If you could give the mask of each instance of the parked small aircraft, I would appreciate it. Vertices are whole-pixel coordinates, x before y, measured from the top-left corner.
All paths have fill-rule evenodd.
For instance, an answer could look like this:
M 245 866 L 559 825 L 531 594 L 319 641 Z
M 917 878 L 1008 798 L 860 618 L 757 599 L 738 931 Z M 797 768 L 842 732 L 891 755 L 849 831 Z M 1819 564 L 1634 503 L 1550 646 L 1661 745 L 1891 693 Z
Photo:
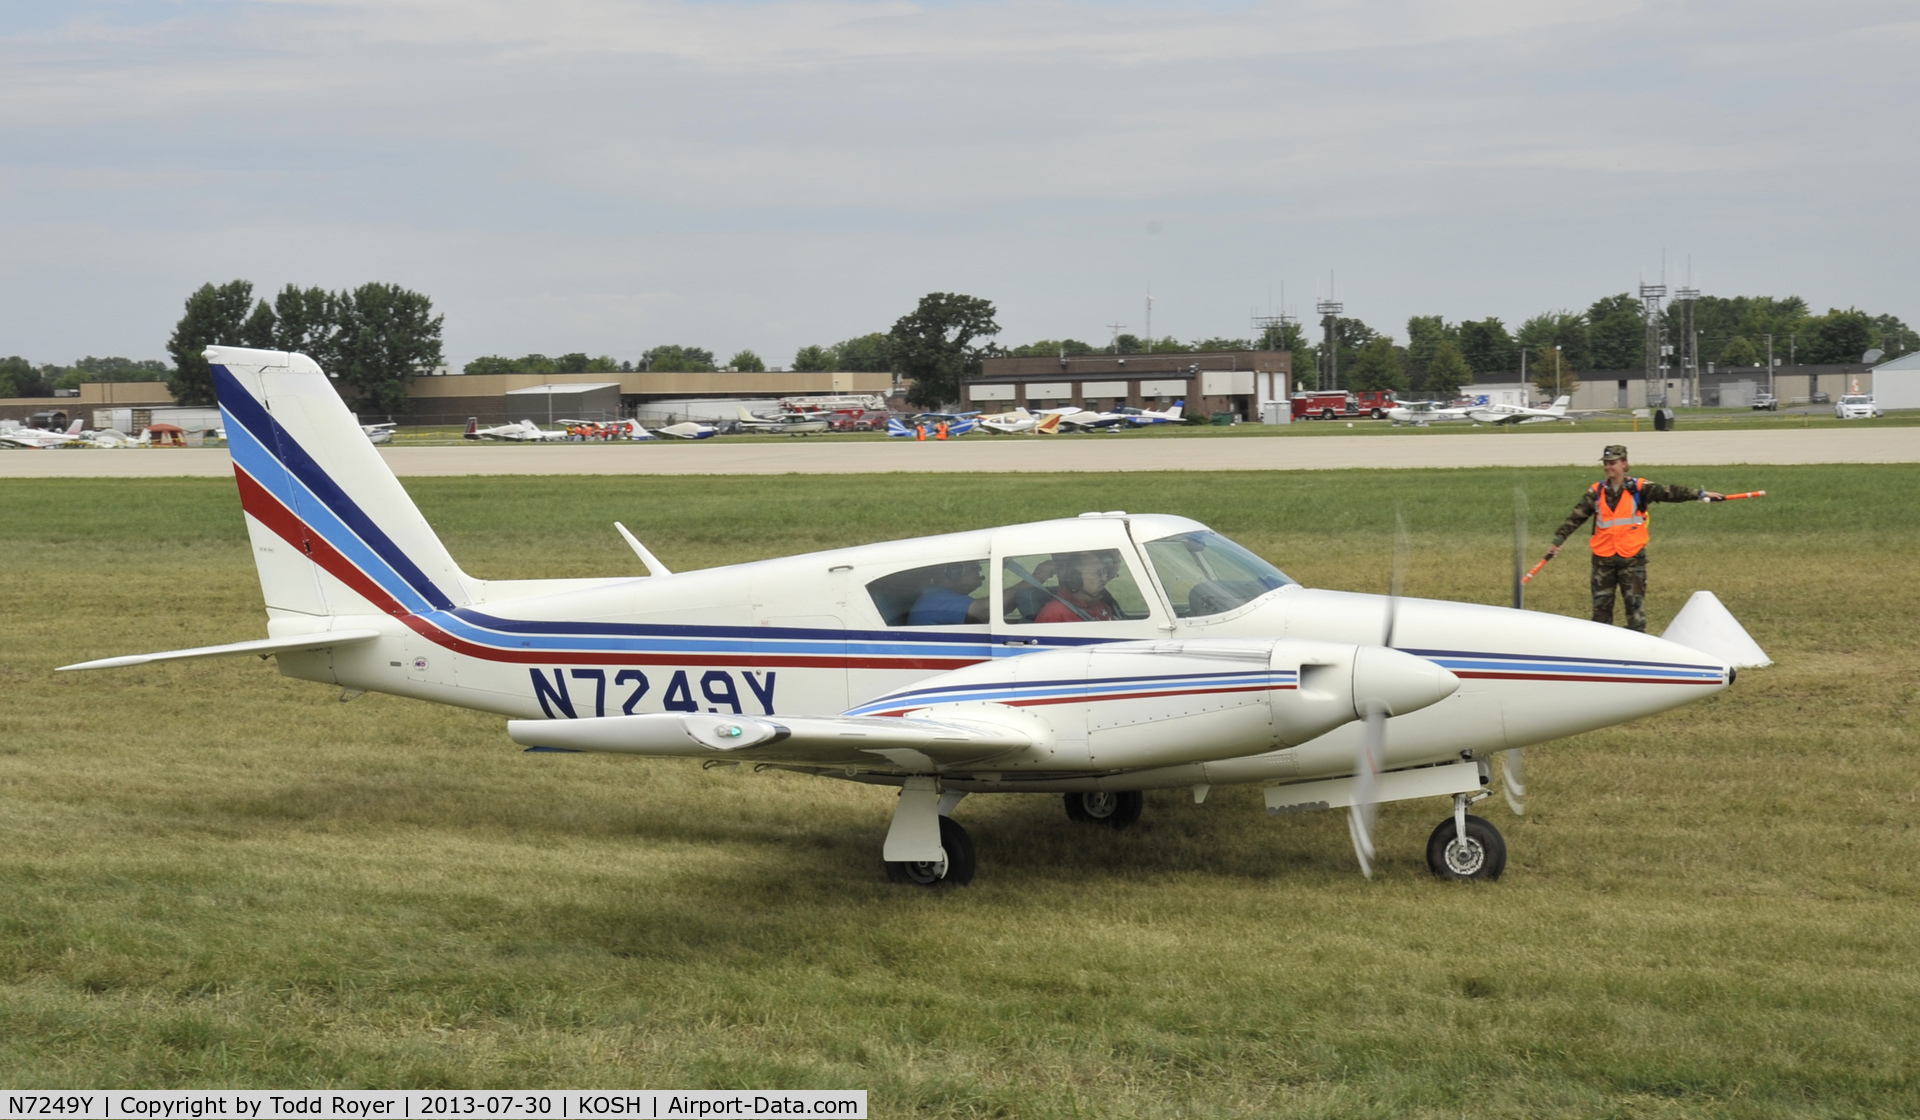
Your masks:
M 674 573 L 616 522 L 649 576 L 494 582 L 467 575 L 455 562 L 311 359 L 296 353 L 207 348 L 268 616 L 269 638 L 93 661 L 64 669 L 93 669 L 222 655 L 276 656 L 281 674 L 358 691 L 381 691 L 507 715 L 511 738 L 532 750 L 600 751 L 779 769 L 899 789 L 881 858 L 892 880 L 929 885 L 969 882 L 976 870 L 972 839 L 950 815 L 969 794 L 1029 792 L 1063 795 L 1069 817 L 1122 828 L 1140 816 L 1144 789 L 1188 788 L 1202 802 L 1214 784 L 1261 783 L 1270 814 L 1344 807 L 1363 869 L 1374 856 L 1370 823 L 1375 804 L 1431 796 L 1453 800 L 1427 845 L 1428 866 L 1445 878 L 1493 879 L 1504 869 L 1505 840 L 1467 807 L 1490 794 L 1492 755 L 1665 711 L 1727 689 L 1735 674 L 1723 658 L 1642 633 L 1542 613 L 1397 595 L 1358 594 L 1304 588 L 1256 554 L 1186 517 L 1108 512 Z
M 814 434 L 830 431 L 831 420 L 825 415 L 783 411 L 773 417 L 765 417 L 754 414 L 744 405 L 736 406 L 739 427 L 743 431 L 776 434 Z
M 80 441 L 83 437 L 84 423 L 76 418 L 64 432 L 28 427 L 14 427 L 0 434 L 0 441 L 15 447 L 46 449 Z
M 1063 414 L 1074 409 L 1053 409 L 1034 414 L 1022 407 L 1011 411 L 993 415 L 984 415 L 978 418 L 978 427 L 997 434 L 1056 434 Z
M 373 444 L 391 443 L 398 423 L 392 422 L 360 426 L 362 431 Z
M 1156 411 L 1126 406 L 1115 409 L 1129 426 L 1138 427 L 1176 423 L 1181 421 L 1184 404 L 1183 399 L 1164 411 Z
M 1468 417 L 1476 423 L 1502 425 L 1548 422 L 1565 418 L 1571 397 L 1564 395 L 1557 398 L 1548 408 L 1540 409 L 1518 406 L 1492 403 L 1475 406 L 1468 411 Z
M 1408 401 L 1388 409 L 1385 413 L 1393 425 L 1409 424 L 1419 426 L 1440 422 L 1467 421 L 1469 406 L 1449 407 L 1434 401 Z
M 655 429 L 654 434 L 689 440 L 710 438 L 719 432 L 717 427 L 692 421 L 683 421 L 678 423 Z
M 559 430 L 543 431 L 530 419 L 507 425 L 483 429 L 479 428 L 476 419 L 470 418 L 464 437 L 471 440 L 497 440 L 519 442 L 561 442 L 568 438 L 565 432 Z
M 1087 431 L 1116 429 L 1126 424 L 1129 418 L 1124 414 L 1116 412 L 1106 413 L 1081 409 L 1061 415 L 1061 425 L 1064 430 Z

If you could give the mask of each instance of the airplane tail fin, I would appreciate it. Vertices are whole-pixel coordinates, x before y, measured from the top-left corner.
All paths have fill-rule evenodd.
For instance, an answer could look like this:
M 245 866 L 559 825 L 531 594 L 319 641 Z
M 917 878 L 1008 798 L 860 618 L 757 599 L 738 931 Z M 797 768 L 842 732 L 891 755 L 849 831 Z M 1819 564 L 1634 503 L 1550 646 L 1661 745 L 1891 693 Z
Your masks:
M 1033 429 L 1036 433 L 1045 434 L 1056 434 L 1061 421 L 1061 413 L 1051 413 L 1039 421 Z
M 737 418 L 742 421 L 749 422 L 754 422 L 759 419 L 744 405 L 736 405 Z
M 1179 422 L 1181 419 L 1184 405 L 1184 401 L 1178 401 L 1167 413 L 1168 422 Z
M 470 417 L 464 434 L 464 438 L 471 439 L 478 439 L 478 431 L 477 418 Z
M 404 615 L 474 603 L 475 583 L 461 571 L 353 417 L 319 366 L 303 354 L 217 346 L 207 349 L 263 593 L 270 614 L 332 615 L 369 614 Z
M 66 433 L 67 435 L 77 437 L 82 434 L 84 427 L 84 422 L 80 419 L 75 419 L 70 425 Z
M 1571 398 L 1568 394 L 1557 397 L 1550 408 L 1550 412 L 1557 416 L 1564 415 L 1570 404 Z

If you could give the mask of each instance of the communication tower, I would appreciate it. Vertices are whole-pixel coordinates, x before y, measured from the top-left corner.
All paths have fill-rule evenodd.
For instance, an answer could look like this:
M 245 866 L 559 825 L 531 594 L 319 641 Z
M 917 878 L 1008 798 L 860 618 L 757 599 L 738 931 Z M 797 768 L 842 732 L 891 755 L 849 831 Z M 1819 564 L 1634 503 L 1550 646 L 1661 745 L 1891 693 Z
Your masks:
M 1651 284 L 1643 282 L 1638 287 L 1642 302 L 1645 327 L 1644 351 L 1646 388 L 1649 406 L 1655 405 L 1654 396 L 1658 384 L 1659 404 L 1665 404 L 1667 371 L 1671 352 L 1666 341 L 1666 331 L 1662 303 L 1668 293 L 1665 283 Z
M 1683 389 L 1683 404 L 1695 405 L 1700 402 L 1698 334 L 1695 324 L 1695 305 L 1700 295 L 1699 290 L 1690 285 L 1674 290 L 1674 305 L 1679 314 L 1679 326 L 1681 333 L 1681 378 Z
M 1338 361 L 1337 332 L 1338 318 L 1344 309 L 1343 303 L 1332 299 L 1320 299 L 1316 305 L 1316 311 L 1321 317 L 1323 336 L 1321 372 L 1321 389 L 1330 391 L 1338 389 Z

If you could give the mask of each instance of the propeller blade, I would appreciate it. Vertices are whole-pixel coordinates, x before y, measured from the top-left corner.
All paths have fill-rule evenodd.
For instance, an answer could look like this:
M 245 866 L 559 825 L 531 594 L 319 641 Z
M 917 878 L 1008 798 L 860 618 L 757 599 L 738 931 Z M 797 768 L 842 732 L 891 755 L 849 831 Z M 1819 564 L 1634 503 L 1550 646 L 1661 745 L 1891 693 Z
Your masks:
M 1381 642 L 1382 647 L 1392 648 L 1399 601 L 1403 593 L 1410 549 L 1410 535 L 1403 509 L 1396 504 L 1395 515 L 1395 533 L 1389 592 Z
M 1354 800 L 1349 813 L 1349 831 L 1363 875 L 1371 879 L 1371 864 L 1375 854 L 1372 836 L 1376 813 L 1376 785 L 1384 750 L 1385 724 L 1388 714 L 1388 706 L 1378 701 L 1367 701 L 1365 707 L 1365 720 L 1359 749 L 1356 756 Z
M 1522 748 L 1514 748 L 1502 752 L 1503 791 L 1511 811 L 1516 815 L 1524 815 L 1525 807 L 1525 792 Z
M 1521 487 L 1516 485 L 1514 493 L 1514 539 L 1512 596 L 1514 610 L 1524 609 L 1524 590 L 1527 577 L 1525 558 L 1527 554 L 1528 507 L 1526 491 Z

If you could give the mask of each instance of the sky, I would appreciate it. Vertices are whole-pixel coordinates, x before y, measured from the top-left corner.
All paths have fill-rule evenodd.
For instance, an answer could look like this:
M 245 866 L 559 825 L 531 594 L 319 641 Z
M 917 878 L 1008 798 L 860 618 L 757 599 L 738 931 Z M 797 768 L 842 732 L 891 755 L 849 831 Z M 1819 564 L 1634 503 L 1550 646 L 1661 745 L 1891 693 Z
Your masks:
M 665 342 L 756 354 L 782 367 L 799 347 L 887 329 L 928 291 L 959 291 L 995 302 L 1004 343 L 1145 333 L 1149 292 L 1154 335 L 1250 337 L 1252 315 L 1283 311 L 1312 319 L 1317 297 L 1403 340 L 1409 315 L 1522 320 L 1662 278 L 1713 295 L 1802 295 L 1817 312 L 1847 305 L 1920 323 L 1914 110 L 1920 103 L 1920 5 L 1876 2 L 1633 3 L 1626 0 L 1390 0 L 1338 3 L 659 2 L 442 0 L 0 3 L 0 352 L 61 364 L 87 354 L 159 359 L 187 294 L 206 281 L 344 288 L 378 280 L 425 292 L 444 315 L 448 358 L 581 351 L 627 359 Z

